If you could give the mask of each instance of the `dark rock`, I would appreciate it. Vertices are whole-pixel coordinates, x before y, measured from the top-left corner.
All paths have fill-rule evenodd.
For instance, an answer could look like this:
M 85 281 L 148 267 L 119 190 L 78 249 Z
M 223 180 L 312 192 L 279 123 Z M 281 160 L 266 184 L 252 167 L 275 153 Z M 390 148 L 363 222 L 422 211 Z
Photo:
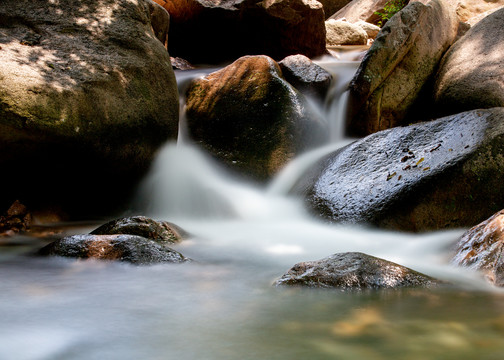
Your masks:
M 132 235 L 72 235 L 53 242 L 41 249 L 38 254 L 46 256 L 59 256 L 77 258 L 89 258 L 127 262 L 140 265 L 146 265 L 158 263 L 180 263 L 190 261 L 177 251 L 140 236 Z
M 332 154 L 318 164 L 297 186 L 295 191 L 306 194 L 307 203 L 314 213 L 334 222 L 362 223 L 398 230 L 418 231 L 471 226 L 487 218 L 499 209 L 504 208 L 504 194 L 501 190 L 504 179 L 504 107 L 486 110 L 476 110 L 432 121 L 404 127 L 400 127 L 376 133 L 354 143 Z
M 458 27 L 458 21 L 453 7 L 442 0 L 432 0 L 426 5 L 419 2 L 410 3 L 388 21 L 376 38 L 363 60 L 349 87 L 350 91 L 348 126 L 348 133 L 352 136 L 364 136 L 374 132 L 405 124 L 411 119 L 412 109 L 432 77 L 442 56 L 455 39 Z
M 171 61 L 173 69 L 180 70 L 192 70 L 196 68 L 186 60 L 176 57 L 171 57 Z
M 317 288 L 337 288 L 343 290 L 384 289 L 411 287 L 434 287 L 440 285 L 440 281 L 395 263 L 358 252 L 348 252 L 335 254 L 317 261 L 303 262 L 297 264 L 273 284 L 276 285 L 303 286 Z
M 167 11 L 161 6 L 152 0 L 146 0 L 149 7 L 152 29 L 157 39 L 167 48 L 168 46 L 168 37 L 170 22 L 170 17 Z
M 88 213 L 91 207 L 95 217 L 99 211 L 112 212 L 111 206 L 125 201 L 139 179 L 145 174 L 157 150 L 169 139 L 176 139 L 178 131 L 178 91 L 168 53 L 152 31 L 150 10 L 147 1 L 83 0 L 53 1 L 1 0 L 0 5 L 0 118 L 0 167 L 2 174 L 0 185 L 2 189 L 10 189 L 0 194 L 0 203 L 13 200 L 21 194 L 27 206 L 34 210 L 34 205 L 61 205 L 71 213 Z M 29 40 L 30 46 L 19 44 L 30 37 L 38 41 Z M 98 199 L 105 200 L 100 207 L 96 206 Z
M 279 66 L 273 59 L 265 56 L 245 56 L 226 67 L 205 77 L 192 82 L 187 92 L 186 113 L 189 135 L 210 153 L 230 167 L 249 177 L 260 181 L 269 179 L 297 154 L 324 141 L 327 136 L 326 128 L 319 117 L 311 112 L 305 98 L 283 79 Z
M 174 56 L 183 58 L 194 64 L 218 64 L 234 60 L 243 55 L 265 54 L 279 60 L 289 55 L 302 54 L 311 58 L 325 53 L 325 41 L 324 12 L 321 4 L 312 0 L 221 0 L 217 2 L 205 0 L 158 0 L 171 15 L 171 24 L 169 36 L 169 52 Z
M 451 114 L 472 109 L 499 107 L 504 106 L 504 68 L 502 60 L 504 56 L 504 7 L 486 17 L 475 25 L 459 40 L 454 44 L 443 58 L 436 80 L 434 95 L 436 108 L 439 114 Z
M 456 254 L 452 262 L 453 264 L 481 271 L 489 283 L 500 287 L 504 286 L 504 259 L 503 255 L 504 245 L 504 210 L 501 210 L 488 219 L 468 230 L 462 237 L 456 246 Z
M 322 4 L 325 15 L 326 20 L 327 19 L 345 6 L 349 3 L 353 1 L 351 0 L 317 0 Z
M 179 227 L 171 223 L 164 221 L 158 221 L 142 216 L 136 216 L 134 217 L 122 218 L 111 221 L 99 227 L 91 232 L 92 235 L 105 235 L 124 234 L 140 236 L 157 242 L 163 244 L 172 244 L 180 242 L 184 238 L 188 237 L 188 233 Z
M 303 55 L 293 55 L 287 57 L 278 63 L 286 80 L 298 90 L 304 94 L 320 100 L 324 99 L 330 87 L 333 76 L 324 69 L 310 60 L 310 59 Z
M 9 208 L 6 213 L 2 217 L 0 214 L 0 237 L 5 236 L 9 236 L 17 234 L 15 233 L 23 232 L 29 229 L 31 224 L 32 218 L 31 213 L 29 213 L 27 207 L 16 200 Z

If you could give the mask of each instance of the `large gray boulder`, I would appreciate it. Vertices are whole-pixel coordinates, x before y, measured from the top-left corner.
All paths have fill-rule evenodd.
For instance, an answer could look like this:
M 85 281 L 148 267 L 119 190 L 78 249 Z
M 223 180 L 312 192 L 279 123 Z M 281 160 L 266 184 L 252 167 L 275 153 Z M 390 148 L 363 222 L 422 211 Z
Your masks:
M 441 114 L 449 114 L 472 109 L 504 106 L 504 67 L 502 59 L 504 58 L 504 9 L 501 9 L 486 17 L 469 30 L 461 39 L 457 41 L 444 57 L 437 75 L 434 93 L 435 104 L 437 111 Z
M 151 21 L 152 4 L 143 0 L 119 1 L 110 0 L 55 1 L 1 0 L 0 5 L 0 166 L 2 172 L 0 202 L 11 202 L 10 196 L 19 197 L 28 204 L 36 197 L 40 203 L 53 202 L 64 207 L 85 208 L 84 203 L 93 203 L 97 212 L 120 199 L 125 199 L 127 190 L 147 169 L 157 149 L 168 139 L 176 139 L 178 130 L 178 96 L 175 78 L 166 49 L 153 33 Z
M 187 126 L 190 137 L 214 156 L 231 168 L 250 178 L 261 181 L 268 180 L 297 154 L 311 147 L 318 146 L 326 140 L 327 136 L 326 126 L 310 108 L 305 98 L 288 83 L 284 79 L 278 64 L 272 59 L 266 56 L 245 56 L 226 67 L 203 78 L 193 81 L 187 92 L 186 109 Z
M 410 287 L 434 287 L 440 285 L 440 281 L 395 263 L 358 252 L 348 252 L 335 254 L 320 260 L 298 263 L 280 278 L 275 281 L 274 286 L 302 286 L 316 288 L 335 288 L 343 290 L 386 289 L 392 289 Z
M 485 219 L 504 206 L 504 194 L 501 190 L 504 179 L 504 107 L 485 110 L 475 110 L 428 122 L 381 131 L 353 143 L 322 160 L 296 187 L 295 192 L 305 194 L 307 203 L 313 213 L 333 222 L 366 224 L 396 230 L 419 231 L 472 226 Z
M 268 55 L 278 61 L 289 55 L 301 54 L 311 58 L 326 53 L 325 40 L 324 13 L 322 5 L 317 0 L 222 0 L 218 1 L 198 0 L 157 0 L 170 12 L 171 20 L 169 39 L 169 51 L 172 56 L 181 57 L 195 64 L 204 63 L 217 63 L 230 62 L 244 55 Z
M 426 5 L 419 2 L 412 2 L 389 20 L 377 37 L 367 53 L 350 85 L 350 114 L 348 118 L 348 133 L 353 136 L 363 136 L 399 125 L 403 125 L 425 86 L 431 78 L 442 56 L 455 39 L 457 34 L 458 22 L 454 8 L 444 0 L 432 0 Z

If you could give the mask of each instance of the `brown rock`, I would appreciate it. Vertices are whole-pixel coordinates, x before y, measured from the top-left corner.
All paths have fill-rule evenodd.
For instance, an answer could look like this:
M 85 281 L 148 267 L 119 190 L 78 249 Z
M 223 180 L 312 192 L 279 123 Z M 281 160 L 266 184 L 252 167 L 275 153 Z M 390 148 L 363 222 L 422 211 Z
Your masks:
M 322 288 L 334 288 L 345 290 L 382 289 L 413 287 L 431 287 L 438 286 L 442 282 L 395 263 L 358 252 L 348 252 L 335 254 L 321 260 L 298 263 L 279 279 L 275 282 L 276 286 L 283 285 Z
M 497 107 L 504 107 L 504 66 L 502 60 L 504 56 L 504 9 L 500 9 L 482 20 L 473 27 L 459 40 L 450 49 L 444 57 L 437 75 L 434 91 L 434 96 L 436 108 L 440 114 L 449 114 L 471 109 Z
M 503 254 L 504 246 L 504 210 L 501 210 L 485 221 L 469 229 L 462 237 L 456 246 L 456 254 L 452 262 L 453 264 L 466 267 L 480 271 L 484 274 L 487 281 L 496 286 L 504 287 L 504 259 Z
M 152 0 L 147 0 L 149 7 L 151 22 L 152 29 L 155 35 L 162 44 L 167 48 L 168 46 L 168 35 L 170 23 L 170 17 L 167 11 L 158 3 Z
M 148 3 L 143 0 L 128 1 L 92 0 L 58 2 L 18 0 L 1 0 L 0 5 L 0 117 L 0 169 L 9 169 L 10 175 L 0 178 L 2 189 L 8 188 L 11 194 L 21 194 L 31 209 L 34 202 L 60 204 L 77 212 L 86 211 L 87 206 L 93 206 L 94 217 L 98 215 L 96 204 L 97 198 L 108 199 L 101 204 L 116 204 L 127 198 L 128 192 L 145 172 L 158 148 L 169 139 L 176 139 L 178 130 L 178 96 L 176 83 L 168 53 L 153 33 Z
M 192 138 L 212 154 L 232 168 L 236 169 L 253 178 L 260 180 L 267 180 L 297 154 L 311 146 L 317 145 L 326 138 L 325 131 L 320 119 L 311 113 L 303 96 L 293 89 L 283 78 L 278 64 L 271 58 L 264 56 L 245 56 L 223 69 L 193 82 L 187 92 L 186 114 L 189 133 Z
M 188 233 L 174 224 L 164 221 L 158 221 L 142 216 L 133 216 L 135 217 L 122 218 L 111 221 L 99 227 L 91 232 L 92 235 L 110 235 L 123 234 L 140 236 L 157 242 L 163 244 L 174 244 L 180 242 L 183 238 L 188 237 Z
M 460 21 L 467 22 L 472 25 L 474 25 L 480 20 L 484 17 L 490 14 L 500 8 L 504 7 L 504 0 L 459 0 L 457 6 L 456 10 Z
M 330 17 L 335 13 L 352 1 L 353 0 L 317 0 L 322 4 L 324 11 L 326 20 Z
M 357 25 L 344 21 L 337 21 L 332 19 L 328 19 L 325 24 L 326 28 L 326 42 L 327 46 L 346 45 L 366 45 L 368 38 L 366 31 L 361 27 Z
M 170 14 L 171 20 L 169 39 L 169 51 L 172 56 L 183 58 L 194 64 L 209 63 L 220 63 L 233 60 L 243 55 L 264 54 L 279 60 L 289 55 L 302 54 L 311 58 L 325 53 L 325 41 L 324 12 L 320 3 L 314 0 L 222 0 L 218 2 L 203 0 L 189 0 L 183 1 L 167 0 L 164 6 Z
M 419 2 L 414 2 L 410 4 L 389 20 L 380 33 L 367 53 L 350 85 L 350 112 L 348 128 L 349 134 L 353 136 L 361 136 L 403 124 L 409 112 L 418 100 L 420 94 L 424 87 L 428 83 L 442 56 L 455 39 L 457 33 L 458 23 L 454 10 L 445 0 L 432 0 L 426 6 Z
M 360 20 L 362 20 L 373 24 L 377 24 L 380 19 L 375 13 L 379 11 L 383 11 L 384 7 L 389 0 L 354 0 L 349 3 L 344 7 L 330 17 L 330 19 L 338 20 L 345 19 L 349 22 L 354 23 Z

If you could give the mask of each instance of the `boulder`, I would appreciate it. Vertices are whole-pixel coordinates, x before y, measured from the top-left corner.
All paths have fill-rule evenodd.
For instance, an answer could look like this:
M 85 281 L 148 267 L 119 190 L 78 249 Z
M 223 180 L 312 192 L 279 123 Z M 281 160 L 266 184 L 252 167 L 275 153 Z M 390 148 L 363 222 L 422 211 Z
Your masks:
M 353 224 L 359 223 L 396 230 L 421 231 L 472 226 L 488 217 L 499 209 L 504 208 L 504 194 L 501 190 L 504 179 L 504 107 L 486 110 L 475 110 L 432 121 L 381 131 L 353 143 L 322 160 L 298 183 L 294 190 L 299 194 L 305 194 L 307 206 L 318 216 L 333 222 Z
M 142 216 L 135 216 L 133 217 L 121 218 L 109 222 L 92 231 L 90 234 L 95 235 L 110 235 L 123 234 L 140 236 L 152 240 L 162 244 L 174 244 L 180 242 L 184 238 L 188 237 L 188 233 L 174 224 L 164 221 L 158 221 Z
M 62 238 L 51 243 L 39 250 L 38 255 L 47 256 L 58 256 L 76 258 L 107 260 L 126 262 L 139 265 L 147 265 L 159 263 L 182 263 L 190 260 L 178 252 L 154 241 L 140 236 L 119 234 L 121 235 L 75 235 Z
M 452 261 L 454 265 L 466 267 L 483 273 L 487 281 L 496 286 L 500 287 L 504 286 L 504 261 L 503 257 L 504 243 L 504 210 L 501 210 L 488 219 L 468 230 L 461 238 L 457 244 L 455 250 L 455 255 Z
M 401 125 L 410 120 L 408 116 L 418 101 L 421 93 L 426 89 L 441 58 L 457 36 L 458 22 L 453 7 L 444 0 L 432 0 L 426 6 L 419 2 L 412 2 L 388 21 L 365 56 L 350 85 L 350 98 L 349 102 L 350 114 L 348 118 L 348 133 L 352 136 L 364 136 L 374 132 Z
M 327 19 L 331 16 L 349 3 L 353 1 L 351 0 L 317 0 L 322 4 L 325 15 L 326 20 Z
M 360 20 L 354 24 L 362 28 L 366 33 L 369 39 L 375 39 L 378 34 L 380 30 L 380 27 L 376 25 Z
M 345 19 L 349 22 L 354 23 L 360 20 L 377 25 L 381 18 L 375 12 L 382 12 L 384 7 L 390 0 L 353 0 L 345 6 L 328 18 L 336 20 Z
M 19 200 L 15 200 L 12 204 L 8 209 L 4 215 L 0 215 L 0 237 L 7 236 L 11 236 L 17 234 L 15 233 L 23 232 L 29 229 L 32 221 L 32 217 L 26 206 L 19 202 Z
M 318 117 L 310 111 L 305 98 L 285 81 L 278 65 L 274 60 L 266 56 L 247 56 L 239 59 L 232 64 L 203 78 L 193 81 L 187 91 L 186 111 L 187 125 L 190 137 L 210 153 L 232 168 L 251 178 L 262 181 L 269 179 L 297 154 L 310 147 L 321 144 L 326 138 L 326 127 Z
M 162 1 L 170 14 L 171 20 L 169 39 L 169 51 L 172 56 L 181 57 L 194 64 L 207 63 L 220 63 L 232 61 L 243 55 L 265 54 L 279 60 L 289 55 L 302 54 L 311 58 L 326 53 L 325 42 L 324 12 L 321 4 L 314 0 L 222 0 L 217 2 L 205 0 L 188 0 L 184 1 L 170 0 Z
M 490 14 L 500 8 L 504 7 L 504 0 L 459 0 L 457 4 L 456 10 L 460 21 L 467 22 L 474 25 L 485 16 Z
M 157 149 L 169 139 L 176 139 L 178 130 L 178 92 L 168 53 L 153 33 L 149 5 L 143 0 L 120 1 L 108 0 L 70 0 L 63 3 L 55 1 L 1 0 L 0 5 L 0 166 L 2 171 L 0 203 L 13 202 L 11 197 L 22 197 L 26 205 L 51 203 L 60 204 L 76 213 L 87 212 L 91 206 L 95 216 L 126 199 L 133 186 L 146 171 Z
M 473 109 L 481 108 L 500 107 L 504 106 L 504 66 L 502 60 L 504 53 L 504 9 L 501 9 L 486 17 L 469 30 L 445 55 L 440 66 L 437 76 L 434 89 L 434 98 L 436 109 L 439 114 L 448 114 Z
M 304 94 L 323 102 L 331 85 L 332 75 L 327 71 L 318 65 L 312 62 L 310 59 L 303 55 L 292 55 L 287 57 L 278 63 L 281 69 L 283 75 L 288 82 L 298 90 Z
M 395 263 L 358 252 L 349 252 L 345 253 L 338 253 L 317 261 L 302 262 L 295 265 L 273 284 L 277 286 L 302 286 L 316 288 L 336 288 L 342 290 L 388 289 L 411 287 L 434 287 L 440 285 L 440 281 Z
M 170 17 L 167 11 L 159 4 L 152 0 L 146 0 L 149 7 L 151 22 L 152 29 L 157 39 L 167 48 L 168 44 L 168 36 L 170 21 Z
M 338 21 L 330 19 L 325 22 L 326 30 L 326 42 L 327 46 L 348 45 L 366 45 L 368 38 L 366 31 L 359 26 L 345 21 Z

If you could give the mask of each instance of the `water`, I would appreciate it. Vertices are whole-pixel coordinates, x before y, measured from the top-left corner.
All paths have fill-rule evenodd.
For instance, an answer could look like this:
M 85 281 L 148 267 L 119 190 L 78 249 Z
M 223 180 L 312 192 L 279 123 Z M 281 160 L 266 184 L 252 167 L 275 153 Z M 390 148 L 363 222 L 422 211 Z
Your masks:
M 32 258 L 29 253 L 43 245 L 45 241 L 20 236 L 3 245 L 0 254 L 0 319 L 0 359 L 32 360 L 147 359 L 205 359 L 212 360 L 251 359 L 501 359 L 504 355 L 504 294 L 484 282 L 476 273 L 449 265 L 451 247 L 465 229 L 423 234 L 410 234 L 325 224 L 312 218 L 305 212 L 299 199 L 288 195 L 293 182 L 313 161 L 349 141 L 340 137 L 339 141 L 299 157 L 266 187 L 257 187 L 233 179 L 204 153 L 186 141 L 166 145 L 156 161 L 140 192 L 142 213 L 180 225 L 192 234 L 192 238 L 176 246 L 177 250 L 196 261 L 189 264 L 140 267 L 125 264 L 52 258 Z M 360 251 L 405 265 L 429 275 L 451 282 L 454 286 L 435 290 L 372 291 L 356 293 L 333 290 L 285 289 L 272 287 L 272 282 L 297 262 L 318 259 L 341 251 Z M 94 226 L 84 226 L 67 232 L 83 233 Z

